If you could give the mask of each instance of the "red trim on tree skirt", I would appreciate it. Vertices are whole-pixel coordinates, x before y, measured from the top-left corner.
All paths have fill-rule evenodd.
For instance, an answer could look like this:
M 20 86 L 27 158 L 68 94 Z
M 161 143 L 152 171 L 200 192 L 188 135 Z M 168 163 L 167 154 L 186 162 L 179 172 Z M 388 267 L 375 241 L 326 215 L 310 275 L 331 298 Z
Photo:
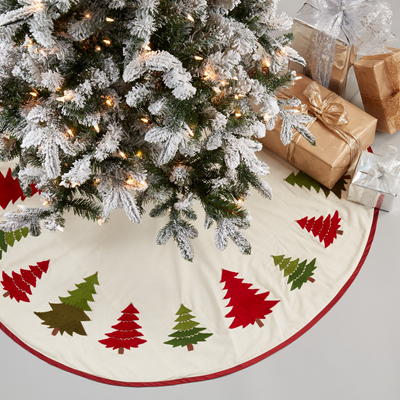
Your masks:
M 238 273 L 222 269 L 221 283 L 225 282 L 224 289 L 228 291 L 224 298 L 225 299 L 231 299 L 226 307 L 232 307 L 231 311 L 224 316 L 228 318 L 233 317 L 234 319 L 229 328 L 233 329 L 240 326 L 244 327 L 256 323 L 261 327 L 259 319 L 265 319 L 265 316 L 271 313 L 273 308 L 279 301 L 266 300 L 270 293 L 271 292 L 259 293 L 257 295 L 258 289 L 249 289 L 253 285 L 243 282 L 243 279 L 237 278 Z
M 26 198 L 24 195 L 19 182 L 17 178 L 13 178 L 11 174 L 11 168 L 9 168 L 5 178 L 0 171 L 0 205 L 4 210 L 11 201 L 14 204 L 17 200 L 21 199 L 22 201 Z M 30 184 L 32 191 L 31 196 L 39 192 L 34 184 Z
M 25 269 L 21 269 L 19 274 L 13 271 L 11 277 L 3 271 L 2 274 L 3 281 L 1 282 L 5 291 L 7 296 L 8 294 L 12 300 L 14 298 L 18 301 L 30 302 L 27 294 L 32 295 L 31 286 L 36 288 L 36 280 L 41 278 L 43 273 L 47 273 L 50 260 L 39 262 L 33 266 L 29 266 L 29 270 Z
M 368 255 L 375 235 L 379 213 L 379 209 L 375 209 L 374 216 L 368 240 L 364 252 L 358 265 L 349 279 L 338 293 L 324 309 L 312 320 L 299 331 L 291 337 L 274 348 L 248 361 L 228 369 L 214 373 L 205 375 L 164 381 L 150 382 L 129 382 L 119 381 L 103 378 L 74 369 L 58 362 L 46 356 L 29 346 L 21 340 L 0 322 L 0 328 L 13 340 L 22 347 L 40 359 L 54 366 L 76 375 L 102 383 L 119 386 L 138 387 L 156 387 L 173 385 L 194 382 L 199 382 L 224 376 L 241 370 L 251 366 L 259 362 L 285 347 L 299 338 L 318 322 L 324 316 L 328 313 L 344 294 L 354 281 L 361 269 Z
M 309 219 L 306 217 L 296 221 L 302 229 L 306 229 L 307 231 L 312 233 L 316 237 L 318 237 L 319 241 L 324 243 L 325 248 L 329 247 L 337 237 L 337 232 L 340 227 L 341 218 L 339 218 L 339 214 L 336 210 L 332 218 L 330 214 L 324 219 L 321 215 L 316 221 L 314 216 Z
M 120 322 L 112 327 L 116 331 L 109 333 L 104 334 L 109 337 L 98 342 L 105 345 L 107 348 L 120 349 L 118 353 L 123 354 L 123 349 L 130 349 L 131 347 L 136 348 L 147 341 L 138 337 L 144 335 L 136 329 L 142 329 L 142 327 L 134 321 L 139 319 L 136 315 L 140 312 L 131 304 L 122 311 L 122 316 L 118 319 Z

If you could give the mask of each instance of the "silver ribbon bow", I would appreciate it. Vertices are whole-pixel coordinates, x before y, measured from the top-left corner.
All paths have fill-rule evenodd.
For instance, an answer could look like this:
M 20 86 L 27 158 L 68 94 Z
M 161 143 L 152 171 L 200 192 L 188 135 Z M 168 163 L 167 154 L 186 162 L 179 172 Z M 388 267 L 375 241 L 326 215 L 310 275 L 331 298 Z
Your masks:
M 373 189 L 377 191 L 383 186 L 387 187 L 390 194 L 396 195 L 398 192 L 398 180 L 399 178 L 397 174 L 393 174 L 392 167 L 395 161 L 398 154 L 398 151 L 396 147 L 392 145 L 385 145 L 382 150 L 382 154 L 378 163 L 374 164 L 372 168 L 368 172 L 368 176 L 365 183 L 367 187 Z M 385 184 L 381 185 L 383 181 Z
M 391 32 L 391 28 L 393 16 L 390 6 L 387 2 L 374 0 L 308 0 L 306 4 L 312 7 L 314 11 L 315 28 L 319 31 L 325 33 L 327 37 L 332 38 L 324 41 L 321 39 L 319 48 L 314 50 L 318 54 L 326 56 L 326 58 L 333 60 L 336 44 L 335 39 L 337 39 L 342 31 L 350 45 L 354 45 L 356 54 L 360 56 L 375 54 L 387 53 L 388 51 L 384 45 L 389 41 L 395 39 L 395 35 Z M 331 66 L 322 73 L 321 84 L 326 87 L 328 86 L 332 70 Z

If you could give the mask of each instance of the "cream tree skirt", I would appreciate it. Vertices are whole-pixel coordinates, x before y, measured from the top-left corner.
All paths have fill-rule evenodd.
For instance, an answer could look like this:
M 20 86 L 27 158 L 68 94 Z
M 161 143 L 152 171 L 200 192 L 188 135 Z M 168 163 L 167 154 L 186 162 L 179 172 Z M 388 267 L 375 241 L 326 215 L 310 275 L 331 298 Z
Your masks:
M 171 384 L 214 378 L 246 367 L 266 357 L 299 337 L 330 309 L 350 285 L 361 266 L 371 242 L 376 221 L 374 211 L 346 200 L 347 185 L 330 192 L 306 178 L 293 167 L 265 150 L 258 156 L 270 165 L 271 173 L 266 179 L 273 189 L 274 196 L 271 202 L 254 193 L 245 203 L 253 218 L 251 228 L 243 232 L 252 244 L 252 256 L 242 255 L 233 242 L 221 253 L 214 245 L 214 227 L 207 231 L 203 229 L 204 213 L 197 208 L 199 219 L 195 224 L 200 234 L 194 241 L 195 256 L 193 264 L 183 260 L 173 240 L 162 246 L 155 245 L 155 237 L 165 221 L 144 216 L 141 226 L 131 223 L 122 210 L 114 211 L 108 224 L 101 226 L 68 214 L 65 231 L 54 234 L 44 230 L 40 237 L 21 236 L 1 254 L 0 325 L 3 330 L 24 347 L 44 360 L 64 369 L 105 383 L 137 386 Z M 39 193 L 31 198 L 9 203 L 5 211 L 15 210 L 17 204 L 41 205 Z M 8 165 L 2 165 L 2 177 L 7 175 Z

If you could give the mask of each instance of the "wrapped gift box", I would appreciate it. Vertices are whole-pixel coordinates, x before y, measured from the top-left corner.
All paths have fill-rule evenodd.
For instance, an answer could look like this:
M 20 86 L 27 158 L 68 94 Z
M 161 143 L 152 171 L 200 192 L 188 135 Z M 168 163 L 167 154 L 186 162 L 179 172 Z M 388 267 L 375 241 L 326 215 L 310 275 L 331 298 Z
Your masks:
M 335 132 L 318 119 L 309 128 L 316 141 L 316 146 L 311 145 L 307 140 L 296 131 L 290 145 L 284 146 L 280 140 L 281 123 L 279 119 L 271 132 L 267 130 L 264 138 L 259 139 L 264 146 L 325 186 L 331 189 L 340 178 L 349 168 L 353 161 L 358 160 L 361 151 L 366 149 L 374 142 L 377 121 L 376 119 L 303 75 L 299 75 L 302 79 L 296 81 L 294 85 L 289 89 L 292 96 L 298 98 L 305 104 L 310 106 L 310 98 L 304 93 L 310 86 L 319 88 L 323 101 L 329 103 L 327 107 L 336 110 L 343 106 L 349 117 L 349 122 L 342 127 L 346 132 L 342 134 Z
M 342 29 L 338 38 L 336 39 L 335 52 L 332 61 L 327 54 L 322 54 L 318 51 L 314 51 L 314 44 L 324 40 L 332 40 L 325 34 L 319 31 L 314 27 L 319 19 L 315 9 L 311 5 L 306 3 L 294 17 L 292 31 L 294 35 L 294 40 L 291 46 L 307 61 L 307 66 L 304 67 L 294 62 L 290 62 L 290 69 L 304 74 L 314 80 L 320 83 L 319 71 L 326 69 L 332 68 L 331 76 L 328 89 L 343 97 L 345 91 L 349 69 L 350 69 L 356 59 L 356 55 L 354 51 L 354 46 L 351 45 Z
M 361 156 L 354 174 L 349 190 L 347 199 L 367 206 L 380 209 L 388 212 L 392 209 L 397 193 L 398 181 L 400 177 L 400 161 L 394 160 L 384 173 L 379 177 L 372 179 L 374 167 L 378 165 L 382 159 L 380 155 L 367 152 L 362 152 Z
M 365 110 L 368 113 L 378 119 L 378 130 L 392 134 L 400 129 L 400 49 L 389 48 L 393 53 L 370 56 L 366 56 L 362 58 L 354 64 L 354 68 L 356 75 Z

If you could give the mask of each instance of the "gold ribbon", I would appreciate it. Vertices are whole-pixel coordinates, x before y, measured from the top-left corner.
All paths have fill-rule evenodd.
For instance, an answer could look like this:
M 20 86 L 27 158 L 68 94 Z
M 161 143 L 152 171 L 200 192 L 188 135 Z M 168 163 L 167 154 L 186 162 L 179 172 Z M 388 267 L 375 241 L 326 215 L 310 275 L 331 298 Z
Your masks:
M 386 118 L 392 124 L 396 130 L 400 130 L 400 63 L 395 60 L 392 53 L 387 53 L 379 55 L 367 56 L 363 57 L 364 60 L 384 60 L 388 73 L 391 79 L 394 92 L 391 97 L 384 99 L 376 98 L 363 95 L 363 103 L 372 107 L 380 109 L 383 107 Z
M 349 122 L 349 116 L 343 104 L 334 101 L 340 96 L 332 92 L 323 100 L 322 99 L 320 88 L 316 82 L 312 82 L 305 90 L 303 93 L 308 98 L 310 103 L 309 108 L 311 113 L 327 127 L 334 132 L 348 144 L 350 151 L 350 165 L 354 162 L 359 152 L 360 146 L 359 139 L 346 130 L 346 128 Z

